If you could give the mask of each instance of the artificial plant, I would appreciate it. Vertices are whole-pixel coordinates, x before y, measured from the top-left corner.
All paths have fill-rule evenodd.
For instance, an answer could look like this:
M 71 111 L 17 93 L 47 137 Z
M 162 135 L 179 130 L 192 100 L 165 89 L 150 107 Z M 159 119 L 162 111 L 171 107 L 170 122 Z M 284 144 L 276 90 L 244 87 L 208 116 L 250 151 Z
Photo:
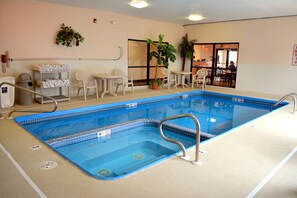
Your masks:
M 185 63 L 187 58 L 191 59 L 193 57 L 194 49 L 194 42 L 196 42 L 196 39 L 189 41 L 188 36 L 187 32 L 182 38 L 182 42 L 179 44 L 178 48 L 180 52 L 180 56 L 182 57 L 182 71 L 186 70 L 185 69 Z
M 169 65 L 169 59 L 171 62 L 175 62 L 176 58 L 175 54 L 176 50 L 173 45 L 163 42 L 164 36 L 165 35 L 159 34 L 159 38 L 158 42 L 155 42 L 150 39 L 147 40 L 147 43 L 152 45 L 157 49 L 155 50 L 150 52 L 149 57 L 149 58 L 151 61 L 154 56 L 156 58 L 157 62 L 154 79 L 151 83 L 152 86 L 154 86 L 157 82 L 159 86 L 161 83 L 160 79 L 157 79 L 158 73 L 158 66 L 160 65 L 164 65 L 167 69 Z
M 75 43 L 76 46 L 78 46 L 84 41 L 84 37 L 79 33 L 73 30 L 71 26 L 66 26 L 64 25 L 66 24 L 62 23 L 60 28 L 61 28 L 57 35 L 56 40 L 56 44 L 59 45 L 59 44 L 66 45 L 68 47 L 72 47 L 72 43 L 73 45 Z

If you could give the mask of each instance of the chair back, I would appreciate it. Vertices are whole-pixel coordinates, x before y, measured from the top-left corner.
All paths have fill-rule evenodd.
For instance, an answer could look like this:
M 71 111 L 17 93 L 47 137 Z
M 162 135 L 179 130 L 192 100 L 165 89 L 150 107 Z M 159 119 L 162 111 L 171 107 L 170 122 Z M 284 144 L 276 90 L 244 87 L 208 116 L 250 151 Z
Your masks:
M 126 77 L 127 76 L 123 70 L 119 69 L 114 69 L 114 72 L 112 72 L 116 75 Z
M 114 69 L 113 75 L 114 74 L 118 76 L 121 76 L 123 79 L 125 84 L 126 83 L 128 82 L 128 77 L 123 70 L 119 69 Z
M 88 76 L 85 72 L 81 71 L 77 71 L 75 75 L 77 81 L 88 82 Z
M 197 78 L 203 78 L 207 76 L 208 74 L 208 73 L 207 69 L 203 68 L 197 71 Z
M 168 69 L 164 67 L 162 70 L 163 77 L 164 76 L 168 76 L 169 72 L 169 70 Z

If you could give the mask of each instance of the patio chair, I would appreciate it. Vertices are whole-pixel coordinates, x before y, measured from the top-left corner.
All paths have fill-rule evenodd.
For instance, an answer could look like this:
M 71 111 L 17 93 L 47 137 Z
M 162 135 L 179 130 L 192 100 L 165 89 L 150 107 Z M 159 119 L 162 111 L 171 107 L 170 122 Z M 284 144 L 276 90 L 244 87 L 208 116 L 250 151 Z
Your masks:
M 198 84 L 201 83 L 202 85 L 202 90 L 204 90 L 206 85 L 206 77 L 208 74 L 208 73 L 207 69 L 203 68 L 199 70 L 195 73 L 197 74 L 193 74 L 192 77 L 192 89 L 193 89 L 196 82 L 198 88 Z
M 162 72 L 163 76 L 162 87 L 163 87 L 166 83 L 169 90 L 170 88 L 170 84 L 173 82 L 175 86 L 177 83 L 177 76 L 172 74 L 171 74 L 169 70 L 165 68 L 163 68 Z M 177 86 L 174 87 L 177 88 Z
M 115 69 L 113 73 L 118 76 L 119 76 L 123 77 L 121 79 L 117 79 L 116 84 L 117 84 L 116 93 L 121 85 L 122 87 L 123 95 L 125 95 L 125 93 L 126 89 L 130 86 L 132 89 L 132 93 L 134 93 L 134 91 L 133 78 L 129 79 L 127 75 L 126 76 L 125 72 L 120 69 Z
M 78 97 L 81 89 L 83 90 L 84 99 L 86 102 L 89 89 L 95 89 L 95 91 L 97 99 L 99 98 L 98 95 L 97 81 L 94 79 L 89 77 L 85 72 L 81 71 L 77 71 L 75 75 L 76 79 L 78 82 L 78 90 L 77 95 Z

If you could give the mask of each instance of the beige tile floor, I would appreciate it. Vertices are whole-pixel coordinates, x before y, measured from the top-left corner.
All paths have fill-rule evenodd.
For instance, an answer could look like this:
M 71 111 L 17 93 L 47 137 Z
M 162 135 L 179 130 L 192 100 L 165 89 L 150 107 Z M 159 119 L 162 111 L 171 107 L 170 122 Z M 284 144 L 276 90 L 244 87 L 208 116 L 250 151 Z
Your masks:
M 35 189 L 27 182 L 8 157 L 4 150 L 0 148 L 0 197 L 38 197 L 43 195 L 49 197 L 159 197 L 247 197 L 282 161 L 297 145 L 297 114 L 292 114 L 292 103 L 291 105 L 276 111 L 268 115 L 237 128 L 225 135 L 201 145 L 201 149 L 207 152 L 201 156 L 202 166 L 196 166 L 175 157 L 160 164 L 128 177 L 114 181 L 104 181 L 95 179 L 87 175 L 23 129 L 12 120 L 0 120 L 0 142 L 3 147 L 20 166 L 40 191 L 38 195 Z M 259 191 L 254 197 L 297 197 L 297 152 L 293 155 Z M 138 98 L 143 98 L 153 96 L 185 91 L 189 91 L 190 89 L 153 90 L 136 90 L 135 94 L 128 93 L 124 96 L 113 97 L 109 96 L 98 100 L 91 96 L 86 103 L 82 98 L 74 98 L 69 102 L 59 103 L 59 110 Z M 275 99 L 281 96 L 275 96 L 236 91 L 232 89 L 221 89 L 209 87 L 206 90 Z M 39 168 L 40 163 L 49 160 L 56 161 L 59 166 L 50 170 L 43 170 Z M 33 104 L 26 109 L 36 109 L 49 108 L 50 105 Z M 42 145 L 41 149 L 34 151 L 30 148 L 35 145 Z M 194 160 L 194 149 L 188 153 Z M 15 113 L 13 116 L 24 115 L 24 113 Z M 5 117 L 10 109 L 5 109 Z M 12 108 L 24 108 L 17 105 Z

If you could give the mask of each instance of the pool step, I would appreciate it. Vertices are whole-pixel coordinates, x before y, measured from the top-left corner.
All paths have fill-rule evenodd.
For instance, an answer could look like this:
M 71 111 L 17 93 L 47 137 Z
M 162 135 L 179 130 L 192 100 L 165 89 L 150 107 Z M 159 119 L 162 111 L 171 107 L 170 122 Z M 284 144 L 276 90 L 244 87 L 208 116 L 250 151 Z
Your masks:
M 138 153 L 143 153 L 147 156 L 153 155 L 157 156 L 164 155 L 170 155 L 176 152 L 177 151 L 172 150 L 157 143 L 150 141 L 142 141 L 125 148 L 121 148 L 115 151 L 102 155 L 94 157 L 91 159 L 85 161 L 80 165 L 83 167 L 88 169 L 92 169 L 99 166 L 101 167 L 108 163 L 112 161 L 121 161 L 121 163 L 124 163 L 124 161 L 130 158 L 132 159 L 129 161 L 129 163 L 134 161 L 132 161 L 133 160 L 131 156 Z M 123 165 L 121 164 L 116 164 L 119 165 Z
M 115 174 L 120 175 L 128 174 L 132 172 L 141 168 L 142 169 L 143 169 L 147 166 L 145 165 L 152 165 L 152 163 L 156 162 L 169 156 L 166 155 L 162 155 L 158 157 L 156 156 L 151 156 L 146 159 L 142 161 L 135 161 L 132 163 L 128 165 L 130 166 L 125 167 L 115 170 L 114 171 Z

